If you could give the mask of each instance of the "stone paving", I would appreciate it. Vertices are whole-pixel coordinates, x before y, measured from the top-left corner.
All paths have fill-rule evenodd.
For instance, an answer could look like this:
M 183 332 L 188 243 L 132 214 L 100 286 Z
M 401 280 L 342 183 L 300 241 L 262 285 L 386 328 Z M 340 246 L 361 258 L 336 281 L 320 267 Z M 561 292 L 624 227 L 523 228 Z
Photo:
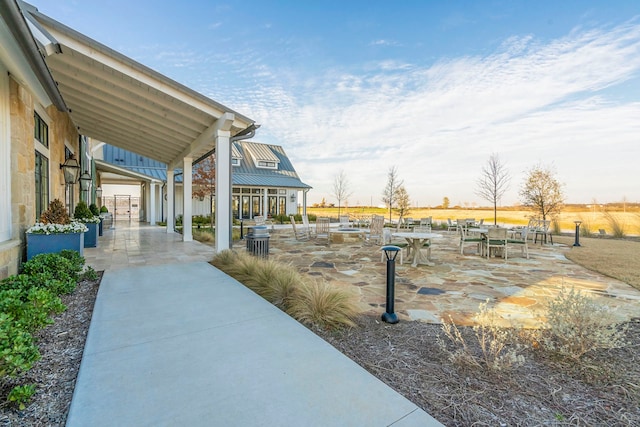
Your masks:
M 640 316 L 640 292 L 625 283 L 590 271 L 566 259 L 564 253 L 571 248 L 560 244 L 529 244 L 530 260 L 523 257 L 519 250 L 510 251 L 508 260 L 493 257 L 488 260 L 475 254 L 474 247 L 465 246 L 465 255 L 460 254 L 456 233 L 443 231 L 443 238 L 433 240 L 431 259 L 435 265 L 413 267 L 408 263 L 396 265 L 395 298 L 395 311 L 402 320 L 418 320 L 434 323 L 451 317 L 456 324 L 471 325 L 481 303 L 488 300 L 506 324 L 517 324 L 533 328 L 543 314 L 546 301 L 557 294 L 563 286 L 580 290 L 594 297 L 598 302 L 610 306 L 618 320 L 623 320 Z M 363 312 L 379 316 L 385 311 L 386 297 L 386 262 L 381 261 L 380 246 L 357 241 L 327 244 L 313 239 L 306 241 L 295 241 L 292 230 L 279 229 L 271 231 L 270 246 L 270 259 L 292 264 L 311 279 L 322 280 L 347 289 L 355 295 Z M 233 248 L 242 249 L 244 242 L 238 242 Z

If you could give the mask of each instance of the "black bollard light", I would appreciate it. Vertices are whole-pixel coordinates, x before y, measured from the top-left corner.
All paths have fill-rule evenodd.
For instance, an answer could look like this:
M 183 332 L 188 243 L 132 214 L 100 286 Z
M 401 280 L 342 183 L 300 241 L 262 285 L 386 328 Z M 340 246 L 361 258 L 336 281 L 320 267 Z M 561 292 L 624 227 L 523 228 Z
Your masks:
M 401 248 L 393 245 L 388 245 L 381 248 L 384 252 L 387 260 L 386 307 L 386 311 L 382 316 L 382 320 L 387 323 L 394 324 L 399 322 L 398 316 L 394 312 L 395 270 L 395 259 Z
M 240 230 L 240 240 L 243 240 L 244 239 L 243 226 L 243 219 L 241 219 L 240 222 L 241 223 Z
M 575 241 L 573 245 L 578 247 L 581 246 L 579 242 L 579 229 L 582 221 L 576 220 L 578 221 L 574 221 L 575 225 L 576 225 L 575 230 Z

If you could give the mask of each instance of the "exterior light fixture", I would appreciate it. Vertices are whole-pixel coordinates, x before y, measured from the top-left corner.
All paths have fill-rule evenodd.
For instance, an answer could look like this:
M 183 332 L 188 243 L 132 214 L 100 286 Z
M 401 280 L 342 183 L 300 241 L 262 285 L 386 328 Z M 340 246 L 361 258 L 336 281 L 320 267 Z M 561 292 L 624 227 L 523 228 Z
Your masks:
M 102 196 L 103 189 L 102 191 L 101 187 L 97 187 L 95 190 L 95 195 L 97 198 L 101 198 Z
M 78 162 L 72 154 L 70 157 L 65 160 L 64 164 L 60 164 L 60 167 L 63 171 L 64 179 L 66 184 L 75 184 L 78 180 L 80 169 Z
M 582 222 L 583 221 L 577 220 L 575 221 L 574 222 L 576 227 L 575 228 L 575 242 L 572 246 L 579 247 L 581 246 L 579 242 L 579 229 Z
M 296 200 L 296 195 L 295 193 L 291 193 L 290 198 L 291 202 L 295 202 Z
M 89 190 L 92 179 L 91 175 L 87 172 L 89 171 L 84 171 L 80 177 L 79 176 L 80 187 L 82 191 L 87 191 Z
M 382 315 L 381 319 L 386 323 L 395 324 L 399 322 L 399 319 L 397 315 L 394 311 L 395 274 L 395 260 L 401 248 L 393 245 L 388 245 L 381 248 L 384 252 L 387 260 L 386 307 L 386 311 Z

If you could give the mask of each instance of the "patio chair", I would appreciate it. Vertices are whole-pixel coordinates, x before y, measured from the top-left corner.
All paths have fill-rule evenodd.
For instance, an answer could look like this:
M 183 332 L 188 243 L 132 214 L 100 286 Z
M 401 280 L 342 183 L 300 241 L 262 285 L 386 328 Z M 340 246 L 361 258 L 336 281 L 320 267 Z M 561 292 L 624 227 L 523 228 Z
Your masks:
M 399 253 L 400 264 L 402 265 L 403 263 L 403 250 L 404 248 L 408 248 L 408 243 L 404 242 L 399 242 L 397 243 L 394 242 L 387 244 L 391 246 L 396 246 L 400 248 Z M 381 262 L 384 262 L 386 259 L 385 252 L 381 250 Z M 407 257 L 409 256 L 408 254 Z
M 457 227 L 452 221 L 449 217 L 447 220 L 447 231 L 457 231 Z
M 308 230 L 309 237 L 313 236 L 314 232 L 314 231 L 309 222 L 308 215 L 301 215 L 302 219 L 303 227 L 306 227 Z
M 384 216 L 374 215 L 371 221 L 369 232 L 366 234 L 368 243 L 374 242 L 380 244 L 383 240 Z
M 427 217 L 429 218 L 421 218 L 420 221 L 419 226 L 422 227 L 427 227 L 432 228 L 432 222 L 433 224 L 432 217 Z
M 316 229 L 315 238 L 318 240 L 326 240 L 328 246 L 330 243 L 330 218 L 326 217 L 318 217 L 316 220 Z
M 460 248 L 460 254 L 464 256 L 464 245 L 468 243 L 474 244 L 476 247 L 476 253 L 480 253 L 481 249 L 481 245 L 483 244 L 483 240 L 481 236 L 469 236 L 465 227 L 461 225 L 458 225 L 457 228 L 459 234 L 460 240 L 459 244 Z
M 348 215 L 341 215 L 343 216 L 339 216 L 339 221 L 340 227 L 346 228 L 350 228 L 351 226 L 351 222 Z
M 301 226 L 297 226 L 293 215 L 290 215 L 290 222 L 291 222 L 296 240 L 308 240 L 310 237 L 310 232 L 308 227 Z
M 552 235 L 550 230 L 551 220 L 539 220 L 539 225 L 536 229 L 534 239 L 535 244 L 539 235 L 541 236 L 541 244 L 546 243 L 547 241 L 547 235 L 549 238 L 552 245 L 553 243 Z
M 529 231 L 527 227 L 517 230 L 512 237 L 507 239 L 507 246 L 520 247 L 522 255 L 529 259 L 528 246 L 528 235 Z
M 501 228 L 495 227 L 490 229 L 489 227 L 487 237 L 483 243 L 483 250 L 488 259 L 490 257 L 492 248 L 496 249 L 501 247 L 502 251 L 503 257 L 506 261 L 508 255 L 507 254 L 507 234 L 508 230 L 505 228 Z

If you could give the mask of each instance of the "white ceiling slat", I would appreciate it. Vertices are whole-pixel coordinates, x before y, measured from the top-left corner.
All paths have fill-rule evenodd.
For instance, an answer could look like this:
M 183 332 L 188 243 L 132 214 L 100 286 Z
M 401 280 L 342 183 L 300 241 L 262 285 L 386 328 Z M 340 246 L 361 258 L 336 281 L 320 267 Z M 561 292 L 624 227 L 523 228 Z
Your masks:
M 102 88 L 108 93 L 115 93 L 127 98 L 132 102 L 161 116 L 168 117 L 175 117 L 175 121 L 194 122 L 205 128 L 209 116 L 187 104 L 178 103 L 174 100 L 160 94 L 153 94 L 150 88 L 144 88 L 137 84 L 133 88 L 122 85 L 122 80 L 114 77 L 112 73 L 106 73 L 98 71 L 89 64 L 83 61 L 73 61 L 74 52 L 69 55 L 58 55 L 51 62 L 51 68 L 56 74 L 56 78 L 62 81 L 69 80 L 82 83 L 90 87 Z
M 97 98 L 83 96 L 85 87 L 81 85 L 69 86 L 65 83 L 59 82 L 59 87 L 66 93 L 65 100 L 72 110 L 72 114 L 79 110 L 84 109 L 95 111 L 103 116 L 111 116 L 115 119 L 122 120 L 131 119 L 145 124 L 159 133 L 164 133 L 173 139 L 184 140 L 190 140 L 198 136 L 197 130 L 193 129 L 188 129 L 179 122 L 175 122 L 168 120 L 161 120 L 158 116 L 137 108 L 133 105 L 125 103 L 112 103 L 110 98 L 105 98 L 104 101 L 98 101 Z
M 140 127 L 136 127 L 115 122 L 108 117 L 104 116 L 101 117 L 94 112 L 90 113 L 74 113 L 74 118 L 77 117 L 91 126 L 91 134 L 87 136 L 97 139 L 96 132 L 106 133 L 111 132 L 116 136 L 125 141 L 130 140 L 130 143 L 125 143 L 128 147 L 121 147 L 132 151 L 136 151 L 131 149 L 133 145 L 138 144 L 144 141 L 150 141 L 155 146 L 164 147 L 168 152 L 175 153 L 179 152 L 180 145 L 176 144 L 176 140 L 167 139 L 166 135 L 159 133 L 153 133 L 147 129 Z

